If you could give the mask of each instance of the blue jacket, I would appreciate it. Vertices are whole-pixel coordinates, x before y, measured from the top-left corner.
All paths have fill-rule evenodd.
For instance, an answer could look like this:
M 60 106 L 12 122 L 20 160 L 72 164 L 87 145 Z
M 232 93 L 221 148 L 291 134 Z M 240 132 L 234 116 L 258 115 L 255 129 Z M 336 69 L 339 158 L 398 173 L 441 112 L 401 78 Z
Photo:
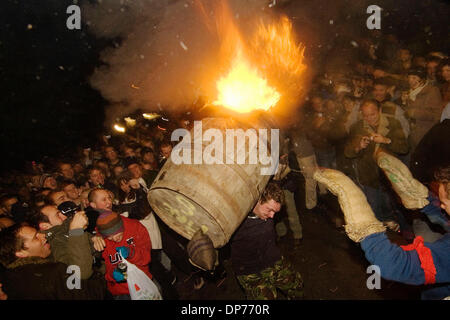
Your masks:
M 385 233 L 377 233 L 368 236 L 361 242 L 361 246 L 369 262 L 380 267 L 381 277 L 386 279 L 414 285 L 418 285 L 438 283 L 448 283 L 445 287 L 434 288 L 426 291 L 422 294 L 422 299 L 441 299 L 450 295 L 450 233 L 448 233 L 442 238 L 432 243 L 424 243 L 421 237 L 416 238 L 413 245 L 401 247 L 390 242 Z M 437 207 L 435 202 L 430 201 L 430 204 L 423 208 L 422 212 L 428 215 L 431 221 L 436 221 L 445 228 L 444 220 L 445 216 L 441 216 L 441 209 Z

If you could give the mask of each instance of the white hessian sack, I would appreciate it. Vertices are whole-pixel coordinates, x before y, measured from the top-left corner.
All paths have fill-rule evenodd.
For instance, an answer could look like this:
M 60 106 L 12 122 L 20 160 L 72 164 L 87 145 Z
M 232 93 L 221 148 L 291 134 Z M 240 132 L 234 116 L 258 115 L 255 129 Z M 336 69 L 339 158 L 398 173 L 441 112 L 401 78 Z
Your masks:
M 380 151 L 376 155 L 377 164 L 384 172 L 386 176 L 390 181 L 393 188 L 399 196 L 404 206 L 408 209 L 419 209 L 425 207 L 429 202 L 427 199 L 428 193 L 428 189 L 421 183 L 413 177 L 408 167 L 395 157 L 385 152 Z
M 127 265 L 127 281 L 131 298 L 133 300 L 162 300 L 162 297 L 158 289 L 152 280 L 141 270 L 133 264 L 125 259 L 121 260 Z

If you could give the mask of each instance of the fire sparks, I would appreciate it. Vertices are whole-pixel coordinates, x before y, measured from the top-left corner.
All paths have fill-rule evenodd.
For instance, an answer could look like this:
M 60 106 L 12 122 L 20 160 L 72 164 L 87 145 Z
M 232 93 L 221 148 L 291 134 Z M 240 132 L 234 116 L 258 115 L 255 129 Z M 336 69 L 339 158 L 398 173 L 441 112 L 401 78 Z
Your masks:
M 301 44 L 297 44 L 294 38 L 294 34 L 292 30 L 292 24 L 288 17 L 282 16 L 278 23 L 274 23 L 266 26 L 261 22 L 259 26 L 251 46 L 253 54 L 259 63 L 269 68 L 272 73 L 283 73 L 283 77 L 287 76 L 300 78 L 306 68 L 303 62 L 305 47 Z

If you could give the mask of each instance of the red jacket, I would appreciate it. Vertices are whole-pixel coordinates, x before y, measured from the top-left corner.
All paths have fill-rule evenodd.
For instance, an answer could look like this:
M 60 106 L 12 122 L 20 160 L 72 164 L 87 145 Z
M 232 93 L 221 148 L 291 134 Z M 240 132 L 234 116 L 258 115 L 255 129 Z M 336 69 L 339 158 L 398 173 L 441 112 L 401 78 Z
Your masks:
M 127 281 L 118 283 L 113 279 L 113 272 L 119 262 L 119 255 L 116 251 L 117 247 L 125 246 L 129 248 L 130 254 L 126 259 L 131 263 L 135 264 L 138 268 L 145 272 L 151 279 L 152 277 L 149 268 L 151 248 L 151 241 L 147 229 L 137 220 L 131 219 L 121 216 L 124 227 L 124 234 L 121 242 L 116 242 L 105 239 L 106 246 L 102 254 L 106 265 L 106 273 L 105 277 L 107 282 L 107 286 L 112 295 L 118 295 L 129 294 Z

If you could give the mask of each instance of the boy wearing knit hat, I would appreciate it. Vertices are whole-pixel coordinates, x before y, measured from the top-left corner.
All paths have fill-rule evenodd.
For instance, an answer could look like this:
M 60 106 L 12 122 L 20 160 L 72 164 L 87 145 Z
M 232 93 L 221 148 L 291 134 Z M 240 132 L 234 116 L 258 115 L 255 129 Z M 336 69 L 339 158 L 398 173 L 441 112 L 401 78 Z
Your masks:
M 99 235 L 103 237 L 102 241 L 94 244 L 95 249 L 99 251 L 103 251 L 102 256 L 104 258 L 106 266 L 106 279 L 108 289 L 115 299 L 130 299 L 128 285 L 126 279 L 126 272 L 120 269 L 119 265 L 122 260 L 121 257 L 134 264 L 152 279 L 149 269 L 151 246 L 151 241 L 147 229 L 137 220 L 129 219 L 109 210 L 100 210 L 96 228 Z

